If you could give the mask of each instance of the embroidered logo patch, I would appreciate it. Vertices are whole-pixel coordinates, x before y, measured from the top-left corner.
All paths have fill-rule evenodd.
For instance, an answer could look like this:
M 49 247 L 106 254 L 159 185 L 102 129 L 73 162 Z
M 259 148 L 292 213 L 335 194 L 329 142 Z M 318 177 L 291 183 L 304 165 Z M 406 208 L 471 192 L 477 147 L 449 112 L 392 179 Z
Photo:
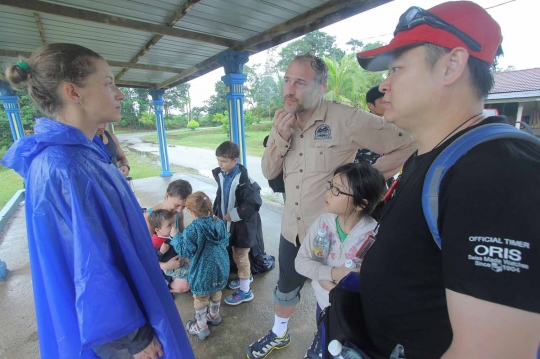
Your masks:
M 315 131 L 315 135 L 314 139 L 317 140 L 330 139 L 332 138 L 331 131 L 330 127 L 326 124 L 321 124 L 323 125 L 318 126 Z

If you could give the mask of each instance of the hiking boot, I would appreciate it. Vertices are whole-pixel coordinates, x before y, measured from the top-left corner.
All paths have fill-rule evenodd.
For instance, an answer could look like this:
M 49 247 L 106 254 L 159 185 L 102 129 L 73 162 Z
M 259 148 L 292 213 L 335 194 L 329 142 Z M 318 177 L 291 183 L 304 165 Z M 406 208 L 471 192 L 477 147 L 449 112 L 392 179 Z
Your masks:
M 264 336 L 248 346 L 247 351 L 247 357 L 250 359 L 259 359 L 264 358 L 270 354 L 274 349 L 282 349 L 286 347 L 290 344 L 290 337 L 287 331 L 281 337 L 277 337 L 270 329 L 269 333 Z
M 254 296 L 252 291 L 250 288 L 250 291 L 246 293 L 240 290 L 238 290 L 224 299 L 224 301 L 226 304 L 235 306 L 245 302 L 248 302 L 254 299 Z
M 240 278 L 237 278 L 229 283 L 229 285 L 228 285 L 230 289 L 236 290 L 240 288 Z M 249 276 L 251 277 L 249 279 L 250 283 L 253 282 L 253 276 Z
M 318 332 L 315 332 L 314 338 L 312 343 L 305 355 L 303 359 L 317 359 L 322 358 L 322 350 L 320 342 L 320 338 L 318 334 Z
M 216 318 L 212 318 L 210 314 L 211 313 L 207 313 L 207 324 L 214 326 L 217 326 L 221 324 L 222 320 L 222 319 L 221 315 L 218 314 Z
M 210 332 L 208 326 L 207 326 L 203 328 L 202 329 L 198 327 L 197 322 L 196 320 L 188 320 L 186 324 L 186 330 L 187 330 L 189 334 L 198 336 L 199 339 L 202 340 L 206 339 L 210 334 Z

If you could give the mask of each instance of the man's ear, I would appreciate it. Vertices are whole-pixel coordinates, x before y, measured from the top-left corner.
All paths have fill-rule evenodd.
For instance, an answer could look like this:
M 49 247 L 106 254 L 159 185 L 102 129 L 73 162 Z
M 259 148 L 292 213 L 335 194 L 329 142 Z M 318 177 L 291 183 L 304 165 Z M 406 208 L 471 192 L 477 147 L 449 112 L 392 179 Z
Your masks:
M 444 55 L 444 60 L 441 65 L 445 66 L 445 70 L 443 82 L 446 86 L 454 83 L 461 78 L 467 67 L 468 63 L 469 55 L 468 51 L 465 48 L 459 47 L 451 50 L 448 54 Z
M 327 89 L 327 85 L 328 84 L 324 83 L 319 86 L 319 95 L 322 96 L 326 93 Z
M 239 159 L 240 158 L 235 158 L 233 161 L 234 165 L 236 165 L 238 163 Z
M 374 113 L 375 105 L 371 103 L 369 103 L 368 101 L 367 106 L 371 113 Z

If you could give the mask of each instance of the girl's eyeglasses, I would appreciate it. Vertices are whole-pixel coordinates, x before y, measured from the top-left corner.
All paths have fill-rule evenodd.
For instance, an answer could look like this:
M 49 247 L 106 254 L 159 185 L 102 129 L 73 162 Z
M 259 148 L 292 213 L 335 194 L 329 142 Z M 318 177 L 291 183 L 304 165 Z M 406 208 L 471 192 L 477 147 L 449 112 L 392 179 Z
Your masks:
M 331 191 L 332 195 L 337 196 L 338 196 L 341 194 L 353 197 L 353 195 L 342 191 L 336 187 L 334 186 L 332 181 L 328 181 L 326 188 L 326 189 Z

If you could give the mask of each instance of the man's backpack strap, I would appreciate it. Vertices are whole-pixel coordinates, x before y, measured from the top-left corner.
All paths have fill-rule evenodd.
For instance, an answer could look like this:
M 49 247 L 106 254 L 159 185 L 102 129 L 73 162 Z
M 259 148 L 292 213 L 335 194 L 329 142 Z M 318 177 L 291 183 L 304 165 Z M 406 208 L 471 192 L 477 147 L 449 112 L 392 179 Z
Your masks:
M 520 139 L 540 145 L 540 140 L 534 136 L 507 124 L 495 123 L 480 126 L 467 132 L 461 136 L 441 152 L 430 167 L 424 180 L 422 195 L 422 204 L 424 215 L 433 237 L 438 247 L 442 248 L 441 238 L 438 229 L 438 205 L 440 185 L 445 174 L 457 161 L 471 149 L 479 144 L 496 139 Z

